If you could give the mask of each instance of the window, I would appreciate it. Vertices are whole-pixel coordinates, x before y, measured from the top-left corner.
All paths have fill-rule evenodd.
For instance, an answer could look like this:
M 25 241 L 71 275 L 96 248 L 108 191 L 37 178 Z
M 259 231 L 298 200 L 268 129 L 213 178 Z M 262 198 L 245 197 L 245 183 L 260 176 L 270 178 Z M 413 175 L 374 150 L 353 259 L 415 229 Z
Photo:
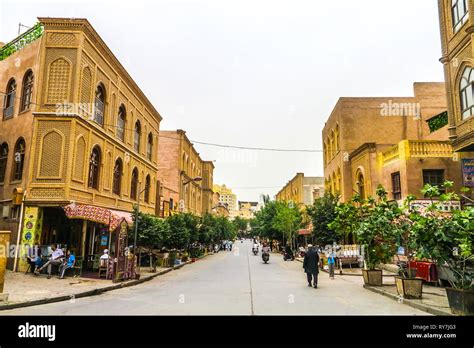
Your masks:
M 174 206 L 174 203 L 173 198 L 170 198 L 169 202 L 170 210 L 173 210 Z
M 452 0 L 451 5 L 452 10 L 452 14 L 453 28 L 455 33 L 459 30 L 468 19 L 468 11 L 467 0 Z
M 101 153 L 100 149 L 97 145 L 96 147 L 94 147 L 91 153 L 90 159 L 89 172 L 89 180 L 88 184 L 89 188 L 99 189 L 99 176 L 101 161 Z
M 9 151 L 7 143 L 3 143 L 0 147 L 0 183 L 3 183 L 5 179 L 6 170 L 8 159 L 8 155 Z
M 105 105 L 105 90 L 103 86 L 102 85 L 98 85 L 95 93 L 94 114 L 93 118 L 95 122 L 96 122 L 102 126 L 104 125 Z
M 140 148 L 141 127 L 141 125 L 139 121 L 138 120 L 135 124 L 134 133 L 134 148 L 136 152 L 139 152 Z
M 423 185 L 429 184 L 433 186 L 437 186 L 441 194 L 445 192 L 445 190 L 442 186 L 444 182 L 444 170 L 435 170 L 431 169 L 429 170 L 423 170 Z
M 31 105 L 32 101 L 32 94 L 34 81 L 34 77 L 33 73 L 30 69 L 25 75 L 23 81 L 23 82 L 20 111 L 24 111 L 29 109 Z
M 130 198 L 134 200 L 137 200 L 138 186 L 138 169 L 136 168 L 133 169 L 131 180 L 131 185 Z
M 117 121 L 117 136 L 120 140 L 124 141 L 125 132 L 126 116 L 126 111 L 124 106 L 122 104 L 119 109 Z
M 14 155 L 13 181 L 21 181 L 22 179 L 22 174 L 24 165 L 25 149 L 25 143 L 24 139 L 20 138 L 17 142 L 15 146 Z
M 401 198 L 401 188 L 400 173 L 401 172 L 391 173 L 392 185 L 393 199 L 396 200 L 400 200 Z
M 113 193 L 119 195 L 120 195 L 121 189 L 121 183 L 123 168 L 122 161 L 119 157 L 115 162 L 113 176 Z
M 460 86 L 461 112 L 461 118 L 464 119 L 473 115 L 474 113 L 474 103 L 473 92 L 474 76 L 472 68 L 467 67 L 464 71 L 461 79 Z
M 145 185 L 144 195 L 144 199 L 146 203 L 149 203 L 150 188 L 151 186 L 150 176 L 148 175 L 147 174 Z
M 364 176 L 360 171 L 359 174 L 357 176 L 357 182 L 356 182 L 359 194 L 361 199 L 365 199 L 366 198 L 365 193 L 365 181 Z
M 14 111 L 14 106 L 16 95 L 16 81 L 12 78 L 7 85 L 6 94 L 4 100 L 3 118 L 6 119 L 13 117 Z
M 153 142 L 153 134 L 151 133 L 150 132 L 148 136 L 147 149 L 147 157 L 151 162 L 152 158 Z

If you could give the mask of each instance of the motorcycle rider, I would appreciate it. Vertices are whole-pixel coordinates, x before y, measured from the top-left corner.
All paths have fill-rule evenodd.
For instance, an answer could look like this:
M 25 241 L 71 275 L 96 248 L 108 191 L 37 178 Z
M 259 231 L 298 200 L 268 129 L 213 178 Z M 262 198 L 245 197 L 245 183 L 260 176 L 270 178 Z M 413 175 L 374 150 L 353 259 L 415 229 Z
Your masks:
M 267 243 L 264 243 L 262 249 L 262 260 L 264 257 L 264 255 L 268 255 L 268 259 L 269 258 L 270 248 Z
M 286 245 L 285 250 L 285 260 L 294 260 L 294 256 L 293 251 L 292 251 L 290 246 L 288 245 Z
M 259 246 L 259 245 L 255 239 L 252 249 L 253 252 L 256 250 L 258 254 Z

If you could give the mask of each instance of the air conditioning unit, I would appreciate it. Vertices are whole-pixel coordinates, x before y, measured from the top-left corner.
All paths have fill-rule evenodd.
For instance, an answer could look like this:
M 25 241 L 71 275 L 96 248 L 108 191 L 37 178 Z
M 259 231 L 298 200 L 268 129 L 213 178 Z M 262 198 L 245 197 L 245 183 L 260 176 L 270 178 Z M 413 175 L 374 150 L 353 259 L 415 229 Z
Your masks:
M 2 211 L 2 217 L 5 218 L 9 218 L 10 212 L 10 206 L 8 205 L 4 205 Z

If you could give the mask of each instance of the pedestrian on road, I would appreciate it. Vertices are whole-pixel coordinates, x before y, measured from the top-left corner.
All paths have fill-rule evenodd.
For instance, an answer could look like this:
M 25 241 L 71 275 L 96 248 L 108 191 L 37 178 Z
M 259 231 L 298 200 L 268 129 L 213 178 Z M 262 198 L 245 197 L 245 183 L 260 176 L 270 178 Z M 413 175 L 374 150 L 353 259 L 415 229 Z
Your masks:
M 311 287 L 313 282 L 314 288 L 317 288 L 318 278 L 319 269 L 318 268 L 319 260 L 319 256 L 317 252 L 310 243 L 308 246 L 308 250 L 304 257 L 303 268 L 307 275 L 308 286 Z
M 330 279 L 334 279 L 335 263 L 335 257 L 333 252 L 331 251 L 328 255 L 327 259 L 328 261 L 328 265 L 329 275 Z

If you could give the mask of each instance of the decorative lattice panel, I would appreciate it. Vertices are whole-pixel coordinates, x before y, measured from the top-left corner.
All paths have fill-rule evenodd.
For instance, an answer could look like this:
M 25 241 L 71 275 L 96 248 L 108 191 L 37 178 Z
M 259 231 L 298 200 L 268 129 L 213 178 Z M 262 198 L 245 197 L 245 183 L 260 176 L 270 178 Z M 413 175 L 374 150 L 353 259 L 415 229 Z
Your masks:
M 46 52 L 45 65 L 48 70 L 44 76 L 44 80 L 43 82 L 46 87 L 44 90 L 43 100 L 47 103 L 54 104 L 59 103 L 63 103 L 65 100 L 69 102 L 72 98 L 72 89 L 75 79 L 75 69 L 73 69 L 77 60 L 77 49 L 65 48 L 47 48 Z M 69 71 L 64 71 L 68 63 L 69 65 Z M 60 81 L 60 85 L 56 84 Z
M 83 137 L 80 137 L 77 141 L 76 146 L 74 166 L 74 174 L 73 178 L 78 180 L 83 181 L 85 163 L 86 149 L 86 143 Z
M 90 68 L 88 67 L 84 67 L 82 72 L 81 85 L 81 93 L 80 102 L 83 103 L 87 104 L 91 103 L 92 83 L 92 73 Z
M 65 194 L 65 193 L 64 189 L 60 188 L 34 188 L 30 190 L 29 196 L 30 198 L 39 199 L 60 199 L 64 198 Z
M 71 33 L 49 33 L 47 41 L 48 45 L 55 45 L 68 46 L 77 45 L 77 36 Z
M 64 145 L 63 138 L 61 134 L 56 131 L 51 132 L 46 134 L 43 138 L 42 146 L 41 151 L 41 160 L 39 170 L 39 177 L 49 178 L 50 177 L 55 178 L 60 177 L 61 173 L 60 172 L 62 160 L 62 153 Z
M 68 141 L 70 134 L 70 129 L 71 121 L 59 121 L 39 120 L 37 128 L 37 136 L 35 140 L 36 144 L 35 146 L 37 150 L 34 156 L 34 168 L 38 168 L 42 165 L 40 162 L 41 153 L 45 152 L 46 157 L 50 156 L 47 151 L 43 151 L 41 144 L 41 141 L 46 134 L 52 131 L 60 132 L 64 137 L 64 141 L 62 146 L 61 143 L 55 145 L 56 148 L 63 147 L 62 157 L 54 159 L 59 163 L 61 161 L 65 164 L 61 166 L 63 170 L 60 174 L 61 178 L 39 178 L 35 175 L 33 179 L 34 182 L 64 182 L 65 174 L 66 162 L 69 157 L 69 150 Z M 58 149 L 52 149 L 53 153 Z
M 47 103 L 61 103 L 68 100 L 70 88 L 69 84 L 70 82 L 71 67 L 70 63 L 66 60 L 62 58 L 59 58 L 50 65 L 48 73 L 47 98 Z

